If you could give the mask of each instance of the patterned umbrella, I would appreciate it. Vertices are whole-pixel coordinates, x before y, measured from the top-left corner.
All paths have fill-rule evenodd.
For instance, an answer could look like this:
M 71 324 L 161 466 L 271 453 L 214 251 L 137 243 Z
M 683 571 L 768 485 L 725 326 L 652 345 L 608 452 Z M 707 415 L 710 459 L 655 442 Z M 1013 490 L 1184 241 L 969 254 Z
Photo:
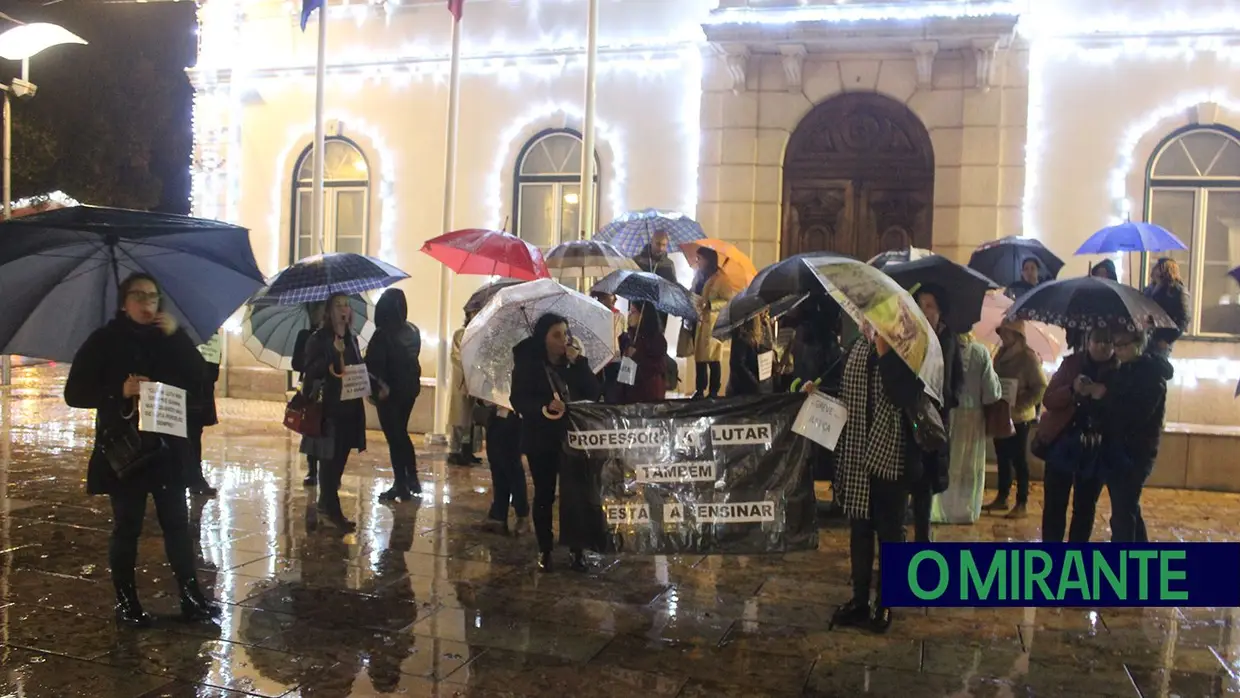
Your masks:
M 772 319 L 776 319 L 789 312 L 809 298 L 810 294 L 794 294 L 786 296 L 773 303 L 769 303 L 756 294 L 746 292 L 736 296 L 719 312 L 712 335 L 719 339 L 725 339 L 736 329 L 765 310 L 769 310 Z
M 508 278 L 502 278 L 482 286 L 472 294 L 465 304 L 464 309 L 467 313 L 476 313 L 482 309 L 486 304 L 499 290 L 526 282 L 521 280 Z
M 908 261 L 893 261 L 899 257 L 889 257 L 883 266 L 871 263 L 893 278 L 899 284 L 914 294 L 920 285 L 935 285 L 946 297 L 946 307 L 942 320 L 954 333 L 963 333 L 980 320 L 983 302 L 988 290 L 997 288 L 992 281 L 978 272 L 956 263 L 940 255 L 927 253 L 927 255 Z
M 247 304 L 242 322 L 242 340 L 247 349 L 261 362 L 276 369 L 292 371 L 292 358 L 298 333 L 310 327 L 310 304 L 292 305 L 273 305 L 259 303 Z M 375 329 L 373 322 L 374 306 L 366 297 L 348 296 L 353 312 L 352 330 L 363 350 L 368 343 Z
M 757 270 L 749 256 L 743 252 L 733 244 L 722 240 L 708 238 L 683 244 L 680 249 L 688 259 L 692 259 L 699 248 L 706 247 L 712 249 L 718 254 L 720 272 L 729 286 L 734 291 L 739 291 L 747 287 L 757 275 Z
M 558 279 L 571 279 L 589 277 L 602 277 L 616 270 L 639 270 L 638 266 L 630 257 L 626 256 L 609 243 L 596 240 L 574 240 L 554 246 L 545 254 L 546 264 L 552 277 Z
M 1080 255 L 1107 254 L 1118 252 L 1153 252 L 1177 250 L 1186 250 L 1187 246 L 1168 230 L 1151 223 L 1129 221 L 1121 224 L 1104 228 L 1098 231 L 1085 241 L 1075 254 Z
M 982 305 L 980 320 L 973 326 L 973 333 L 979 341 L 992 346 L 997 346 L 1001 343 L 997 330 L 1004 320 L 1014 301 L 998 290 L 987 293 Z M 1066 343 L 1066 337 L 1063 329 L 1046 323 L 1029 321 L 1026 325 L 1026 343 L 1044 362 L 1052 362 L 1057 359 Z
M 699 318 L 694 295 L 679 285 L 672 283 L 653 273 L 640 271 L 616 270 L 595 284 L 591 289 L 591 293 L 598 292 L 612 294 L 630 301 L 651 303 L 657 310 L 679 317 L 695 320 Z
M 550 277 L 542 252 L 536 247 L 507 232 L 482 229 L 465 229 L 448 233 L 426 241 L 421 251 L 440 261 L 457 273 L 511 277 L 515 279 L 530 280 Z
M 669 237 L 669 252 L 678 252 L 682 244 L 706 238 L 702 228 L 696 221 L 678 212 L 653 209 L 647 209 L 624 214 L 606 225 L 599 233 L 594 236 L 595 240 L 609 243 L 622 253 L 631 257 L 639 254 L 644 246 L 648 244 L 656 232 L 666 232 Z
M 545 313 L 554 312 L 568 319 L 570 334 L 581 343 L 584 354 L 594 372 L 600 371 L 615 355 L 615 340 L 612 312 L 590 297 L 572 290 L 550 279 L 545 279 L 501 289 L 466 328 L 462 341 L 461 356 L 469 395 L 510 408 L 511 374 L 514 366 L 513 349 L 517 343 L 530 336 L 536 321 Z
M 327 300 L 335 294 L 353 295 L 389 286 L 408 277 L 405 272 L 380 260 L 367 256 L 350 253 L 329 253 L 305 258 L 281 271 L 271 278 L 267 287 L 251 301 L 256 304 L 297 305 Z
M 1099 277 L 1080 277 L 1041 284 L 1023 295 L 1008 311 L 1008 318 L 1038 321 L 1068 329 L 1090 330 L 1098 326 L 1135 331 L 1156 327 L 1173 328 L 1175 324 L 1162 308 L 1135 288 Z
M 837 257 L 819 257 L 804 260 L 830 295 L 858 325 L 869 324 L 923 381 L 925 391 L 941 403 L 944 363 L 941 347 L 932 328 L 911 295 L 890 277 L 874 267 L 859 261 Z
M 1040 269 L 1039 274 L 1042 279 L 1054 279 L 1065 263 L 1035 239 L 1016 236 L 1009 236 L 980 245 L 972 254 L 968 266 L 986 276 L 1002 287 L 1008 287 L 1021 279 L 1021 267 L 1026 259 L 1033 258 L 1038 262 Z

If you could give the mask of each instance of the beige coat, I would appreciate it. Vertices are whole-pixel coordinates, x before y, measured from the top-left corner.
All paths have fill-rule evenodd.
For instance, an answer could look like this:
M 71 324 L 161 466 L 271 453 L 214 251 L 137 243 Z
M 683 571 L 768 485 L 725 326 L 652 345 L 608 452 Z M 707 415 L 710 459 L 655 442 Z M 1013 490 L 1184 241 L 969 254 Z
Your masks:
M 465 382 L 465 376 L 461 360 L 461 345 L 465 328 L 460 328 L 454 332 L 451 353 L 452 380 L 449 386 L 449 411 L 447 427 L 468 427 L 473 420 L 472 401 L 468 394 Z
M 721 273 L 717 272 L 705 283 L 701 296 L 704 304 L 708 304 L 706 310 L 702 312 L 696 330 L 694 345 L 694 357 L 696 362 L 716 362 L 722 360 L 724 342 L 714 338 L 712 335 L 719 312 L 724 308 L 734 295 L 734 291 L 728 286 Z

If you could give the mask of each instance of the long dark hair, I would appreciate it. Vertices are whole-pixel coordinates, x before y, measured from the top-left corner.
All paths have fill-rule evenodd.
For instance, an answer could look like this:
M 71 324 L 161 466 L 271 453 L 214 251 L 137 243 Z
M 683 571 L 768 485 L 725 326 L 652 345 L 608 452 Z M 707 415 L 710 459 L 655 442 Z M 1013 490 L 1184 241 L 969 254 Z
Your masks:
M 158 308 L 161 312 L 164 308 L 164 301 L 161 287 L 157 280 L 150 274 L 143 272 L 135 272 L 126 277 L 120 284 L 118 288 L 117 309 L 118 316 L 125 316 L 125 302 L 134 285 L 139 282 L 146 281 L 155 286 L 157 292 L 160 294 Z
M 659 313 L 651 304 L 643 303 L 634 303 L 634 308 L 640 312 L 640 321 L 634 337 L 635 340 L 654 335 L 663 335 L 663 329 Z
M 696 273 L 693 286 L 693 292 L 700 294 L 704 288 L 706 283 L 719 269 L 718 253 L 714 249 L 702 246 L 698 248 L 697 255 L 702 259 L 706 260 L 707 264 L 706 269 L 699 269 Z
M 946 325 L 946 317 L 950 311 L 950 306 L 948 297 L 944 288 L 936 284 L 931 283 L 927 283 L 920 286 L 913 295 L 914 301 L 923 295 L 929 295 L 934 298 L 940 314 L 940 324 Z M 939 328 L 933 328 L 937 333 Z
M 546 337 L 554 326 L 561 324 L 568 325 L 568 320 L 563 316 L 550 312 L 542 315 L 536 322 L 533 328 L 531 338 L 535 340 L 534 348 L 541 356 L 546 357 Z

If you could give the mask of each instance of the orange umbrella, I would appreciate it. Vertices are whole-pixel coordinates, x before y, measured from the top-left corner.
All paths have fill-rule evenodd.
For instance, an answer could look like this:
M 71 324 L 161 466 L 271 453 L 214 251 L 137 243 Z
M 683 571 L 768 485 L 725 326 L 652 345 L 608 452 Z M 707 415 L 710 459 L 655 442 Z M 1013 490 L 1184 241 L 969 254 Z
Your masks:
M 739 291 L 747 287 L 757 274 L 757 270 L 751 259 L 732 243 L 717 239 L 708 238 L 680 244 L 680 249 L 691 262 L 700 247 L 710 248 L 718 254 L 720 271 L 726 281 L 734 291 Z

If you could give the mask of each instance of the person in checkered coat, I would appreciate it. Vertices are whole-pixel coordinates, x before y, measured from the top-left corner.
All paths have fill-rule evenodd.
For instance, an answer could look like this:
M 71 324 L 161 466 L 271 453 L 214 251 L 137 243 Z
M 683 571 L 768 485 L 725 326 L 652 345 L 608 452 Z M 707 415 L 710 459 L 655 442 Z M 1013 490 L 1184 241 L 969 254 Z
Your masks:
M 868 626 L 878 632 L 885 632 L 891 625 L 893 612 L 882 604 L 881 579 L 872 605 L 870 598 L 877 541 L 881 543 L 904 541 L 904 517 L 909 499 L 910 483 L 920 480 L 923 470 L 921 453 L 912 436 L 905 410 L 915 407 L 924 386 L 921 380 L 883 339 L 866 326 L 862 337 L 853 344 L 845 360 L 842 397 L 848 411 L 848 419 L 841 436 L 834 487 L 835 494 L 850 520 L 850 553 L 854 596 L 834 613 L 831 625 Z

